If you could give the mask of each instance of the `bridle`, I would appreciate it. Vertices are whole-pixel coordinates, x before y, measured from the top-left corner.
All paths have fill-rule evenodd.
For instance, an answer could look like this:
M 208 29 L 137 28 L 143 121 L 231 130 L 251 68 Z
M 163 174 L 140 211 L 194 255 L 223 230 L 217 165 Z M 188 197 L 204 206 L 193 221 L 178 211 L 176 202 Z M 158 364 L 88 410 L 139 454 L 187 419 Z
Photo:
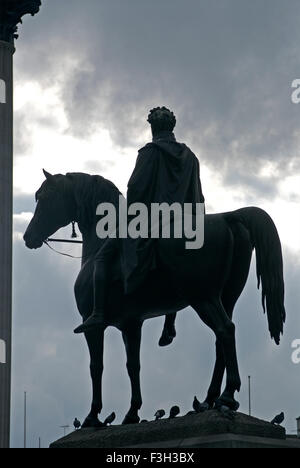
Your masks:
M 69 243 L 76 244 L 82 244 L 83 242 L 79 240 L 75 240 L 78 236 L 75 229 L 75 221 L 72 221 L 72 229 L 71 240 L 65 239 L 59 239 L 49 238 L 42 242 L 49 248 L 49 249 L 56 253 L 60 254 L 60 255 L 75 259 L 82 259 L 85 257 L 81 256 L 73 256 L 73 255 L 62 252 L 59 251 L 50 246 L 49 242 Z

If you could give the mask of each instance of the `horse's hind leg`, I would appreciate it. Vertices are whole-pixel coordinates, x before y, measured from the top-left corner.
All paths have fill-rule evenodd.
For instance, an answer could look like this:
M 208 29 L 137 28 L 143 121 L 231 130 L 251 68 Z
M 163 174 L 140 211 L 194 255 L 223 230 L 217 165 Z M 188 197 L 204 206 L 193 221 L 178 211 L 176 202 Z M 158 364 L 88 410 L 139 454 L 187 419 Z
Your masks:
M 222 303 L 229 318 L 232 319 L 234 307 L 244 288 L 248 277 L 253 249 L 249 233 L 245 227 L 239 223 L 230 226 L 234 236 L 234 245 L 230 275 L 224 287 L 222 297 Z M 220 370 L 219 376 L 217 377 L 215 390 L 219 384 L 219 390 L 221 393 L 221 384 L 222 386 L 221 373 L 223 377 L 225 366 L 225 361 L 223 356 L 223 372 Z M 223 400 L 227 393 L 223 393 Z M 225 392 L 228 390 L 226 387 Z
M 203 409 L 212 408 L 219 397 L 220 397 L 221 393 L 222 384 L 224 376 L 225 368 L 225 362 L 222 344 L 218 338 L 216 340 L 216 360 L 211 383 L 208 390 L 207 396 L 203 404 Z M 236 300 L 232 301 L 223 304 L 225 309 L 226 313 L 230 320 L 232 320 L 233 311 Z
M 218 401 L 218 403 L 226 405 L 235 410 L 238 408 L 238 404 L 234 399 L 234 395 L 235 391 L 239 391 L 241 383 L 238 368 L 235 341 L 235 326 L 228 316 L 220 300 L 214 299 L 211 301 L 197 304 L 193 303 L 192 305 L 204 323 L 210 327 L 215 333 L 217 341 L 217 360 L 213 380 L 214 389 L 211 384 L 209 395 L 211 399 L 217 397 L 212 395 L 214 391 L 218 392 L 222 382 L 223 372 L 223 366 L 224 364 L 227 372 L 227 379 L 225 391 Z
M 122 334 L 127 356 L 127 368 L 131 384 L 132 395 L 130 408 L 122 424 L 138 423 L 140 419 L 138 415 L 138 412 L 142 405 L 142 400 L 140 382 L 140 357 L 141 335 L 142 323 L 134 321 L 127 324 L 125 329 L 122 330 Z
M 217 337 L 216 342 L 216 360 L 211 383 L 209 387 L 207 395 L 205 400 L 202 404 L 203 410 L 213 408 L 216 401 L 221 395 L 221 390 L 225 369 L 225 362 L 222 345 L 219 339 Z
M 173 340 L 176 336 L 175 322 L 176 320 L 176 313 L 166 315 L 164 325 L 163 331 L 161 337 L 159 341 L 159 346 L 163 347 L 168 345 L 172 343 Z
M 244 288 L 246 283 L 249 271 L 252 253 L 252 245 L 248 231 L 239 223 L 230 227 L 234 235 L 234 245 L 230 275 L 224 287 L 222 298 L 222 303 L 229 318 L 232 319 L 234 307 Z M 216 342 L 216 362 L 212 380 L 208 392 L 205 402 L 211 408 L 221 394 L 221 390 L 225 367 L 225 361 L 221 344 L 218 339 Z

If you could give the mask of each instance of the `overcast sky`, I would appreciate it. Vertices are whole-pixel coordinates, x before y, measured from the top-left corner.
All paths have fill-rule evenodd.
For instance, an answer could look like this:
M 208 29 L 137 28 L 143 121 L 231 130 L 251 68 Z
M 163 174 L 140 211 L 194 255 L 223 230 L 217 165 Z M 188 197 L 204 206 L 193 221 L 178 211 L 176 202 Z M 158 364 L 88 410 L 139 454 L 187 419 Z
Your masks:
M 12 426 L 12 446 L 22 446 L 23 391 L 28 391 L 28 446 L 37 447 L 39 435 L 45 447 L 64 433 L 58 426 L 72 423 L 75 416 L 82 420 L 88 413 L 91 395 L 87 351 L 83 337 L 73 335 L 72 330 L 80 322 L 73 295 L 73 286 L 81 262 L 56 255 L 45 247 L 35 252 L 26 249 L 21 238 L 34 211 L 34 193 L 43 181 L 42 168 L 54 173 L 82 171 L 101 175 L 113 181 L 123 193 L 135 163 L 138 149 L 150 139 L 150 129 L 146 121 L 149 109 L 160 104 L 172 108 L 177 117 L 176 138 L 188 144 L 200 159 L 202 183 L 208 212 L 229 211 L 243 206 L 256 205 L 268 211 L 276 222 L 283 245 L 286 292 L 287 323 L 280 348 L 271 342 L 261 307 L 253 265 L 246 288 L 236 307 L 237 347 L 243 386 L 239 396 L 242 411 L 247 412 L 247 375 L 253 376 L 253 415 L 269 420 L 282 410 L 286 413 L 286 429 L 296 430 L 295 418 L 300 415 L 300 367 L 291 362 L 291 342 L 300 337 L 299 291 L 300 273 L 300 139 L 299 124 L 300 106 L 291 103 L 291 82 L 300 76 L 299 40 L 300 4 L 295 0 L 208 0 L 51 0 L 44 0 L 41 12 L 34 18 L 26 17 L 21 27 L 15 58 L 15 152 L 14 163 L 15 223 L 14 246 L 14 319 Z M 140 415 L 149 420 L 158 408 L 168 409 L 177 403 L 184 412 L 190 410 L 194 394 L 204 399 L 211 376 L 214 357 L 214 337 L 191 309 L 179 314 L 177 325 L 178 335 L 173 345 L 165 350 L 158 347 L 162 318 L 144 324 L 142 351 L 142 387 L 144 403 Z M 103 418 L 114 410 L 120 423 L 129 407 L 130 397 L 123 346 L 119 331 L 110 328 L 106 334 Z M 78 248 L 63 245 L 63 250 L 80 256 Z

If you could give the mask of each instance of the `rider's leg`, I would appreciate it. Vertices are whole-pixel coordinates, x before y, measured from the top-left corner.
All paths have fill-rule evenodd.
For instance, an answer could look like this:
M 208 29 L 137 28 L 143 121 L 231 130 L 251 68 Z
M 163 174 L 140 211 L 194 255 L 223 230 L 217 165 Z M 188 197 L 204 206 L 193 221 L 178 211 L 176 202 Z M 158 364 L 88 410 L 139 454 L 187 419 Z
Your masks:
M 159 346 L 163 347 L 168 345 L 172 343 L 173 340 L 176 336 L 175 322 L 177 313 L 172 313 L 174 314 L 167 315 L 165 318 L 164 328 L 161 337 L 159 341 Z
M 74 330 L 76 334 L 85 332 L 94 327 L 103 327 L 105 324 L 105 316 L 107 293 L 109 285 L 110 275 L 110 268 L 117 246 L 116 242 L 110 242 L 116 239 L 111 239 L 103 249 L 102 248 L 96 257 L 94 262 L 93 281 L 94 306 L 91 316 L 81 325 Z

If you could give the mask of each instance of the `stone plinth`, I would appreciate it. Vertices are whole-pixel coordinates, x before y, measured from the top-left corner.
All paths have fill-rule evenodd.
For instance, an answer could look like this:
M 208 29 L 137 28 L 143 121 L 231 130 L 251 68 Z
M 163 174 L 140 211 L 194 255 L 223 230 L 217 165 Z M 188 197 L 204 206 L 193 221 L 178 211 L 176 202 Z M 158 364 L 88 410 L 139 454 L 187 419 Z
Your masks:
M 233 421 L 230 420 L 217 411 L 213 410 L 205 413 L 189 415 L 170 420 L 166 419 L 127 426 L 112 426 L 108 428 L 98 430 L 84 429 L 73 433 L 53 443 L 50 448 L 173 448 L 207 448 L 211 447 L 218 448 L 274 447 L 295 447 L 300 448 L 300 440 L 286 438 L 285 429 L 253 417 L 238 412 Z

